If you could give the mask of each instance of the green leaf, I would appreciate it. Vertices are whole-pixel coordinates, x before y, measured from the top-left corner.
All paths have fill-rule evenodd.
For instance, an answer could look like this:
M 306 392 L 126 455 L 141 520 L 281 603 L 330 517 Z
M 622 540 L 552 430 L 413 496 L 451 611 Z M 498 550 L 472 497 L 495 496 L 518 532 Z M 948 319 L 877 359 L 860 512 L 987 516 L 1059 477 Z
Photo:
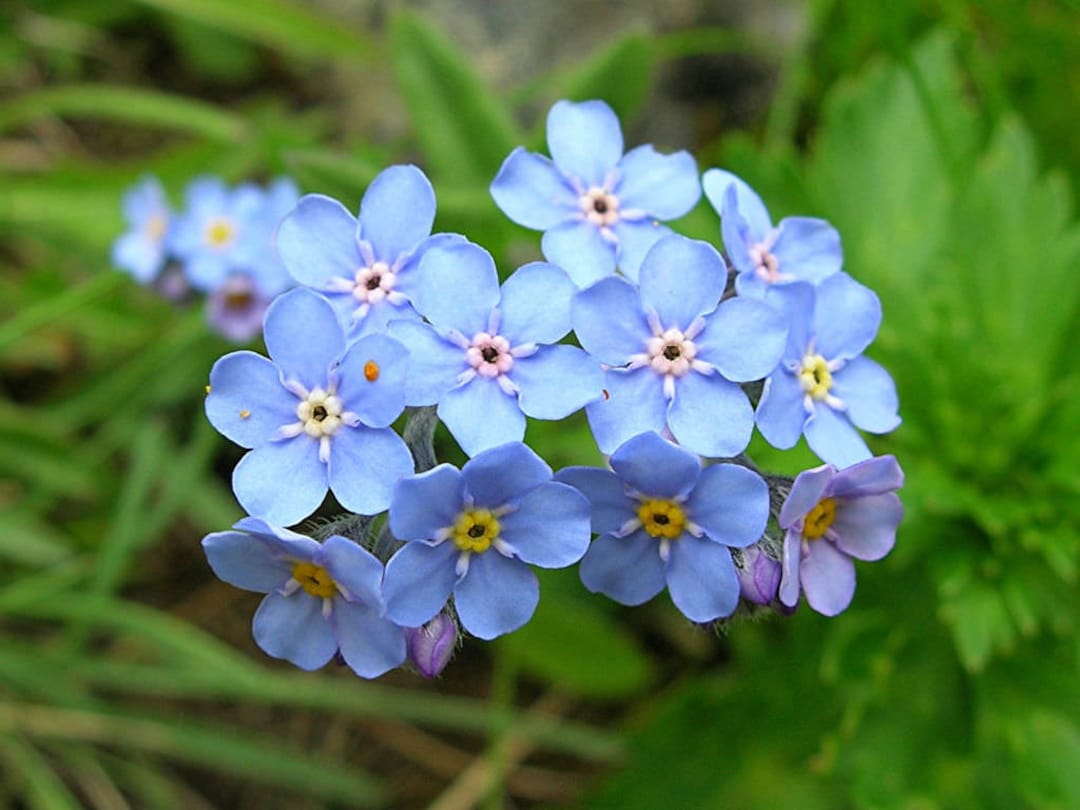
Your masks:
M 443 34 L 418 15 L 401 10 L 392 17 L 390 27 L 391 65 L 432 174 L 442 183 L 457 185 L 489 184 L 509 152 L 522 141 L 507 110 L 474 73 L 468 61 Z
M 78 810 L 82 805 L 65 785 L 63 780 L 44 756 L 20 736 L 4 734 L 0 736 L 0 758 L 3 762 L 9 785 L 20 784 L 25 792 L 21 797 L 32 810 Z

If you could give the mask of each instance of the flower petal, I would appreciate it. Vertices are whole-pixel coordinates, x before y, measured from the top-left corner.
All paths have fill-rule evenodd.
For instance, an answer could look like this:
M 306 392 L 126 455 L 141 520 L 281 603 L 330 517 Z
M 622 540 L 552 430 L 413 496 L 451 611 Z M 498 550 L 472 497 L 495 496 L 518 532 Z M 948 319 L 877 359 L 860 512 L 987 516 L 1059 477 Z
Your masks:
M 647 313 L 650 309 L 656 312 L 663 327 L 685 329 L 699 316 L 712 312 L 717 308 L 726 284 L 727 272 L 723 259 L 714 247 L 703 241 L 691 240 L 676 233 L 658 241 L 646 255 L 639 274 L 641 301 Z
M 500 294 L 496 267 L 490 254 L 479 246 L 468 242 L 435 247 L 426 252 L 420 262 L 414 297 L 415 308 L 429 320 L 436 329 L 441 331 L 458 330 L 467 338 L 487 329 L 491 311 L 498 303 Z
M 501 389 L 495 380 L 477 377 L 466 384 L 450 390 L 443 395 L 438 405 L 438 416 L 467 455 L 472 456 L 486 449 L 509 442 L 520 441 L 524 436 L 526 420 L 515 397 L 507 394 Z
M 813 329 L 816 336 L 816 350 L 828 360 L 853 358 L 861 354 L 876 336 L 882 317 L 880 300 L 873 291 L 855 281 L 847 273 L 839 272 L 828 277 L 817 286 L 813 325 Z
M 323 600 L 301 591 L 288 597 L 276 592 L 271 593 L 263 599 L 253 619 L 253 635 L 257 645 L 272 657 L 287 660 L 302 669 L 310 671 L 319 669 L 329 662 L 337 651 L 338 645 L 329 623 L 323 618 L 322 611 Z
M 560 420 L 603 396 L 605 377 L 598 362 L 591 356 L 575 346 L 563 345 L 542 346 L 534 355 L 517 360 L 509 375 L 510 379 L 519 387 L 519 406 L 524 413 L 536 419 Z
M 780 449 L 788 449 L 794 446 L 802 435 L 807 416 L 803 403 L 805 393 L 795 375 L 781 367 L 766 379 L 756 413 L 756 424 L 763 437 L 773 446 Z
M 266 594 L 282 585 L 291 577 L 291 565 L 275 555 L 270 547 L 255 536 L 241 531 L 227 531 L 207 535 L 201 542 L 211 568 L 218 578 L 237 588 Z
M 579 569 L 580 578 L 588 591 L 602 593 L 620 604 L 632 606 L 642 604 L 656 596 L 665 586 L 664 567 L 659 555 L 658 542 L 640 530 L 620 539 L 610 534 L 605 534 L 593 541 L 581 562 Z
M 732 173 L 714 168 L 706 171 L 702 179 L 702 184 L 705 195 L 718 214 L 724 217 L 731 207 L 725 210 L 725 201 L 730 198 L 734 203 L 734 208 L 744 219 L 749 229 L 749 237 L 752 242 L 760 242 L 772 228 L 772 223 L 767 210 L 759 195 L 744 181 Z M 731 248 L 725 238 L 725 246 Z M 729 193 L 729 187 L 734 191 Z
M 786 530 L 783 546 L 781 565 L 782 571 L 778 597 L 782 604 L 790 608 L 795 607 L 798 603 L 801 591 L 799 572 L 801 561 L 801 548 L 802 538 L 801 534 L 790 530 Z
M 437 546 L 430 546 L 422 542 L 409 542 L 397 551 L 387 564 L 383 584 L 383 596 L 386 606 L 386 617 L 404 627 L 419 627 L 438 613 L 447 602 L 457 578 L 455 563 L 459 553 L 451 541 Z
M 517 558 L 527 563 L 545 568 L 562 568 L 577 562 L 587 550 L 590 540 L 590 504 L 586 497 L 569 485 L 555 482 L 547 482 L 530 491 L 522 498 L 513 511 L 500 518 L 501 537 L 515 549 Z
M 831 465 L 824 465 L 802 472 L 797 476 L 779 514 L 778 521 L 781 528 L 788 529 L 812 510 L 825 495 L 830 484 L 836 476 L 836 469 Z
M 690 519 L 703 528 L 712 540 L 732 547 L 746 547 L 761 539 L 769 516 L 769 488 L 762 477 L 746 467 L 732 464 L 715 464 L 704 469 L 686 505 Z
M 496 204 L 509 219 L 525 227 L 536 230 L 548 230 L 578 213 L 577 195 L 551 160 L 544 156 L 526 151 L 523 147 L 516 147 L 505 160 L 490 187 L 490 192 Z
M 406 347 L 409 357 L 408 373 L 406 378 L 405 399 L 407 405 L 412 406 L 434 405 L 449 390 L 456 385 L 459 375 L 466 369 L 465 350 L 442 337 L 427 324 L 409 321 L 395 321 L 388 326 L 388 334 Z
M 855 590 L 855 570 L 853 561 L 827 540 L 822 539 L 809 542 L 809 551 L 800 564 L 800 582 L 809 604 L 816 611 L 827 616 L 837 615 L 849 606 Z
M 572 303 L 572 320 L 575 332 L 583 348 L 601 362 L 617 367 L 628 362 L 630 357 L 645 350 L 647 340 L 652 333 L 642 309 L 638 291 L 630 284 L 617 276 L 603 279 L 577 294 Z
M 529 567 L 520 561 L 507 558 L 494 551 L 471 555 L 468 573 L 458 583 L 454 590 L 455 606 L 462 624 L 470 633 L 482 639 L 488 640 L 520 628 L 531 618 L 539 601 L 539 585 L 536 577 Z
M 636 492 L 651 498 L 675 498 L 686 496 L 698 482 L 701 471 L 701 463 L 696 455 L 662 438 L 656 432 L 646 432 L 633 437 L 621 445 L 610 458 L 612 468 L 622 481 Z
M 521 267 L 508 278 L 501 288 L 501 299 L 498 307 L 502 317 L 499 333 L 508 339 L 512 346 L 528 343 L 552 344 L 564 337 L 571 330 L 571 301 L 578 289 L 563 270 L 551 264 L 535 262 Z
M 661 220 L 668 220 L 681 217 L 692 209 L 701 197 L 701 187 L 696 162 L 689 152 L 684 150 L 669 154 L 660 154 L 650 145 L 641 145 L 627 152 L 618 163 L 620 178 L 614 189 L 619 201 L 620 209 L 640 209 Z
M 670 228 L 651 219 L 633 221 L 619 220 L 613 228 L 617 241 L 617 264 L 623 275 L 636 285 L 639 281 L 640 267 L 649 250 L 661 239 L 674 233 Z
M 754 426 L 754 412 L 746 395 L 739 386 L 722 378 L 719 374 L 705 375 L 692 372 L 677 382 L 675 397 L 668 410 L 667 425 L 676 439 L 690 450 L 701 455 L 716 458 L 733 457 L 747 448 Z
M 867 459 L 872 456 L 865 442 L 845 414 L 837 412 L 823 403 L 819 403 L 805 425 L 804 431 L 808 445 L 821 460 L 840 468 L 846 467 Z
M 296 207 L 278 225 L 276 240 L 277 252 L 292 278 L 304 285 L 322 289 L 331 278 L 342 277 L 352 280 L 356 271 L 362 268 L 365 263 L 360 255 L 356 236 L 357 220 L 340 202 L 324 195 L 310 194 L 301 198 Z
M 580 492 L 589 500 L 591 507 L 591 531 L 596 534 L 614 532 L 636 516 L 637 501 L 627 496 L 624 485 L 619 477 L 609 470 L 594 467 L 574 466 L 557 471 L 555 480 L 572 486 Z
M 367 188 L 361 203 L 359 219 L 359 237 L 371 245 L 377 258 L 391 264 L 402 254 L 413 249 L 424 239 L 430 235 L 435 216 L 436 202 L 434 190 L 423 172 L 414 165 L 398 165 L 389 167 L 378 174 Z
M 383 607 L 381 588 L 384 565 L 368 551 L 356 543 L 339 535 L 331 535 L 324 541 L 321 558 L 324 566 L 334 582 L 344 587 L 348 593 L 350 602 L 360 603 L 378 613 Z
M 858 427 L 873 433 L 886 433 L 896 428 L 901 420 L 897 413 L 898 399 L 895 383 L 883 367 L 868 358 L 861 356 L 848 361 L 843 368 L 834 374 L 831 392 L 845 402 L 849 419 Z
M 248 513 L 279 526 L 293 525 L 312 514 L 321 504 L 327 492 L 327 467 L 318 459 L 318 443 L 305 435 L 301 435 L 294 438 L 266 443 L 248 452 L 237 465 L 232 475 L 232 487 L 237 499 Z
M 890 492 L 900 488 L 904 483 L 904 474 L 893 455 L 886 455 L 870 459 L 842 470 L 837 476 L 830 490 L 830 494 L 844 498 L 853 498 Z
M 573 178 L 578 178 L 584 186 L 602 186 L 607 175 L 623 155 L 623 140 L 619 122 L 613 110 L 604 102 L 595 100 L 578 103 L 562 100 L 553 105 L 547 119 L 547 142 L 554 162 L 563 175 Z
M 541 251 L 548 261 L 564 269 L 578 287 L 584 288 L 595 282 L 612 274 L 615 268 L 616 245 L 604 238 L 598 228 L 581 218 L 557 225 L 545 232 L 541 240 Z
M 685 534 L 670 545 L 670 556 L 665 569 L 665 577 L 672 600 L 680 611 L 693 622 L 706 622 L 729 615 L 737 608 L 740 591 L 738 579 L 730 552 L 725 546 L 704 538 L 698 538 Z
M 723 302 L 714 314 L 707 316 L 705 328 L 695 340 L 698 350 L 698 358 L 713 364 L 724 377 L 735 382 L 746 382 L 765 378 L 773 372 L 780 360 L 787 342 L 787 326 L 781 313 L 765 303 L 736 296 Z
M 462 472 L 466 492 L 470 495 L 477 506 L 488 508 L 496 508 L 513 502 L 542 484 L 552 480 L 552 471 L 545 461 L 530 448 L 519 441 L 496 447 L 479 454 L 464 465 Z
M 205 401 L 206 415 L 211 424 L 230 441 L 249 449 L 270 440 L 281 426 L 297 421 L 296 408 L 298 400 L 281 385 L 278 368 L 267 359 L 248 350 L 227 354 L 216 361 L 210 372 L 210 390 Z
M 896 531 L 903 515 L 903 507 L 898 497 L 893 492 L 877 495 L 870 495 L 841 503 L 837 508 L 835 520 L 830 528 L 836 535 L 836 545 L 844 553 L 857 559 L 871 561 L 880 559 L 888 554 L 895 544 Z
M 788 217 L 780 222 L 776 239 L 772 251 L 778 262 L 778 272 L 810 283 L 817 284 L 842 268 L 843 258 L 839 232 L 825 220 L 806 217 Z
M 378 611 L 363 604 L 354 603 L 338 598 L 334 602 L 331 618 L 343 658 L 348 666 L 358 675 L 365 678 L 375 678 L 400 665 L 404 662 L 406 652 L 405 633 L 403 629 L 392 622 L 380 617 Z
M 587 417 L 596 442 L 602 453 L 609 454 L 625 441 L 637 434 L 649 431 L 660 432 L 664 430 L 667 418 L 668 403 L 663 392 L 662 381 L 649 366 L 630 371 L 625 371 L 614 369 L 607 372 L 605 382 L 607 397 L 586 405 Z
M 406 445 L 394 431 L 388 428 L 370 429 L 362 426 L 344 427 L 332 437 L 328 468 L 329 488 L 343 508 L 358 514 L 373 515 L 388 509 L 394 485 L 401 479 L 413 472 L 413 459 Z
M 324 298 L 304 288 L 299 288 L 280 295 L 270 306 L 265 317 L 264 338 L 270 357 L 279 368 L 285 381 L 297 381 L 310 390 L 327 386 L 329 368 L 345 351 L 345 336 L 332 307 Z
M 440 529 L 452 526 L 463 507 L 464 482 L 461 472 L 449 464 L 441 464 L 431 470 L 399 480 L 395 486 L 389 514 L 390 527 L 395 537 L 402 540 L 433 540 Z
M 346 411 L 355 413 L 365 425 L 378 428 L 389 426 L 403 411 L 405 404 L 405 388 L 410 365 L 409 352 L 403 344 L 385 335 L 373 334 L 359 339 L 350 345 L 337 371 L 339 381 L 338 392 Z

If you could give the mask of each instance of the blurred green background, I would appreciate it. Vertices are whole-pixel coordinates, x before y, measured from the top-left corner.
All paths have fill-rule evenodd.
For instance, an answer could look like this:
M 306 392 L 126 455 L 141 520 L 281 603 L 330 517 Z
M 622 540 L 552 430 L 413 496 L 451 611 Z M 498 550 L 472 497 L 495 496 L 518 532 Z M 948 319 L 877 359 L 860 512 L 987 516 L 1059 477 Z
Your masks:
M 1080 599 L 1080 232 L 1074 202 L 1080 183 L 1080 8 L 1074 0 L 932 0 L 715 3 L 369 2 L 346 0 L 6 0 L 0 19 L 0 805 L 15 808 L 615 807 L 620 808 L 1080 808 Z M 235 181 L 291 174 L 305 191 L 334 195 L 354 210 L 367 183 L 386 164 L 415 161 L 433 179 L 439 202 L 437 229 L 463 232 L 492 251 L 504 272 L 539 257 L 539 237 L 507 222 L 486 192 L 503 157 L 518 143 L 543 152 L 543 114 L 560 98 L 604 98 L 621 114 L 629 145 L 647 141 L 738 172 L 760 191 L 774 215 L 823 215 L 841 230 L 847 271 L 881 295 L 886 319 L 870 354 L 889 368 L 899 387 L 904 425 L 872 448 L 896 454 L 907 473 L 906 516 L 892 556 L 861 568 L 854 606 L 833 620 L 812 613 L 733 623 L 722 638 L 689 626 L 663 597 L 632 611 L 584 593 L 573 572 L 544 572 L 542 605 L 532 624 L 495 644 L 471 642 L 436 683 L 402 672 L 369 684 L 336 669 L 306 675 L 264 658 L 250 641 L 249 620 L 259 598 L 214 581 L 198 540 L 241 517 L 227 483 L 240 452 L 206 425 L 200 403 L 210 363 L 231 347 L 207 333 L 200 308 L 176 308 L 108 266 L 109 244 L 121 232 L 120 193 L 145 172 L 158 173 L 177 205 L 185 181 L 207 171 Z M 529 439 L 554 466 L 597 459 L 582 421 L 530 427 Z M 764 468 L 789 474 L 816 463 L 805 449 L 780 454 L 755 441 L 750 453 Z M 718 245 L 718 219 L 705 202 L 675 227 Z

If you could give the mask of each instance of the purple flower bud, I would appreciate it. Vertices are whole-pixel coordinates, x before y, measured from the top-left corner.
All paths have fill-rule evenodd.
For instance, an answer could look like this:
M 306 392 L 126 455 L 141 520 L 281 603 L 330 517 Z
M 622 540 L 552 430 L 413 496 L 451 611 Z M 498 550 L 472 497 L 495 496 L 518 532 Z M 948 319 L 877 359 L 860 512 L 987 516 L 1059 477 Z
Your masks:
M 270 301 L 256 286 L 250 276 L 238 274 L 230 277 L 208 297 L 206 306 L 207 320 L 212 328 L 227 339 L 239 343 L 247 342 L 257 336 L 262 328 L 263 318 Z
M 742 549 L 743 567 L 737 569 L 742 598 L 757 604 L 766 605 L 776 599 L 778 592 L 781 575 L 780 563 L 766 554 L 757 544 Z
M 406 635 L 408 658 L 424 677 L 431 678 L 438 676 L 448 663 L 455 650 L 458 636 L 458 629 L 455 621 L 445 610 L 440 612 L 421 627 L 405 629 Z

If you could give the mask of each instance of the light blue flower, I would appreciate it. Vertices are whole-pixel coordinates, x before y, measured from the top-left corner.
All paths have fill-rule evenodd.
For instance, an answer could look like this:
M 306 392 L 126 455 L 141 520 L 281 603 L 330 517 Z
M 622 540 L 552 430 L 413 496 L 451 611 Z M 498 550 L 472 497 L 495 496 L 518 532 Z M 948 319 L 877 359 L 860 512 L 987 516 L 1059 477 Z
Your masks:
M 649 145 L 640 146 L 623 155 L 623 137 L 617 116 L 604 101 L 577 102 L 559 101 L 552 107 L 547 120 L 547 140 L 552 159 L 518 148 L 507 157 L 490 189 L 496 203 L 510 219 L 526 227 L 544 231 L 541 248 L 547 260 L 565 269 L 581 288 L 613 272 L 617 266 L 629 278 L 636 281 L 640 265 L 648 249 L 671 229 L 658 223 L 685 215 L 699 201 L 701 190 L 695 160 L 685 151 L 662 156 Z
M 732 457 L 746 448 L 753 429 L 753 408 L 738 383 L 760 379 L 772 372 L 783 350 L 786 331 L 782 316 L 766 303 L 737 297 L 719 303 L 726 281 L 725 264 L 716 249 L 706 243 L 674 235 L 661 239 L 649 252 L 641 267 L 639 288 L 617 277 L 605 278 L 578 294 L 573 301 L 573 327 L 584 349 L 611 368 L 606 375 L 606 397 L 587 406 L 588 419 L 600 449 L 607 454 L 632 436 L 647 431 L 666 432 L 693 452 L 712 457 Z
M 339 652 L 348 666 L 361 677 L 374 678 L 403 663 L 406 653 L 405 632 L 384 617 L 381 591 L 382 565 L 373 555 L 346 538 L 333 534 L 323 543 L 250 517 L 237 522 L 231 531 L 209 534 L 201 541 L 210 565 L 220 579 L 242 589 L 266 594 L 253 618 L 253 636 L 259 647 L 272 657 L 284 659 L 305 670 L 320 669 Z
M 816 287 L 803 283 L 771 288 L 765 299 L 787 315 L 789 334 L 782 361 L 766 381 L 756 415 L 758 429 L 773 446 L 783 449 L 791 448 L 803 433 L 811 449 L 825 462 L 844 468 L 872 456 L 856 427 L 875 433 L 887 433 L 899 425 L 897 392 L 890 376 L 881 366 L 861 354 L 876 336 L 881 318 L 881 306 L 876 294 L 844 273 L 836 273 Z
M 352 337 L 383 331 L 389 322 L 396 319 L 420 320 L 411 305 L 415 269 L 427 246 L 464 241 L 460 236 L 445 233 L 430 237 L 436 206 L 434 190 L 423 172 L 411 164 L 388 167 L 371 182 L 361 201 L 359 217 L 354 217 L 342 204 L 321 194 L 305 195 L 282 222 L 277 235 L 277 248 L 289 273 L 296 281 L 320 291 L 334 304 Z
M 456 611 L 465 630 L 486 640 L 516 630 L 532 617 L 539 599 L 538 581 L 528 565 L 550 568 L 567 567 L 580 559 L 589 545 L 590 510 L 588 500 L 572 487 L 553 481 L 550 467 L 528 447 L 516 441 L 482 452 L 466 463 L 460 471 L 447 463 L 398 483 L 390 506 L 389 525 L 395 537 L 408 542 L 388 561 L 383 589 L 389 619 L 408 627 L 422 626 L 443 608 L 452 592 Z
M 882 559 L 894 547 L 897 528 L 903 516 L 903 506 L 895 493 L 904 483 L 904 474 L 892 455 L 869 459 L 842 470 L 828 464 L 802 473 L 795 480 L 779 515 L 779 524 L 785 531 L 779 599 L 787 607 L 795 607 L 802 591 L 813 610 L 828 616 L 835 615 L 849 607 L 855 589 L 855 571 L 853 559 L 872 561 Z
M 712 168 L 703 175 L 703 186 L 707 198 L 721 217 L 723 242 L 727 253 L 738 272 L 736 288 L 740 295 L 760 298 L 771 285 L 802 281 L 816 284 L 841 269 L 843 261 L 840 237 L 836 230 L 824 220 L 805 217 L 787 217 L 774 227 L 762 199 L 743 181 L 729 172 Z
M 408 348 L 413 362 L 407 390 L 407 404 L 419 406 L 438 403 L 438 415 L 468 455 L 524 437 L 526 417 L 558 421 L 603 395 L 603 376 L 598 363 L 579 348 L 558 343 L 570 330 L 570 301 L 577 289 L 562 269 L 543 263 L 532 263 L 517 270 L 500 289 L 494 261 L 481 247 L 464 241 L 451 246 L 431 248 L 423 257 L 414 289 L 415 306 L 430 323 L 399 321 L 390 324 L 388 332 Z
M 343 507 L 360 514 L 375 514 L 387 508 L 395 481 L 413 471 L 412 457 L 403 441 L 388 427 L 403 411 L 408 355 L 402 344 L 384 335 L 370 335 L 346 346 L 345 335 L 329 303 L 308 289 L 296 289 L 283 294 L 272 303 L 265 318 L 264 336 L 270 359 L 248 351 L 233 352 L 216 361 L 211 371 L 205 412 L 214 427 L 233 442 L 250 449 L 233 471 L 233 490 L 248 513 L 278 525 L 292 525 L 318 509 L 329 488 Z
M 172 214 L 162 186 L 156 177 L 146 176 L 125 193 L 122 204 L 124 217 L 129 229 L 114 242 L 112 249 L 112 261 L 115 266 L 130 273 L 138 282 L 146 284 L 154 280 L 166 263 L 166 239 L 172 218 Z
M 761 539 L 769 514 L 769 489 L 763 478 L 747 468 L 731 464 L 717 464 L 702 469 L 699 457 L 649 431 L 631 438 L 610 457 L 612 471 L 588 467 L 572 467 L 559 471 L 555 480 L 568 483 L 586 495 L 592 504 L 592 530 L 600 536 L 591 544 L 581 563 L 580 577 L 587 588 L 627 605 L 644 604 L 667 586 L 675 606 L 693 622 L 707 622 L 731 614 L 739 603 L 740 585 L 729 548 L 744 548 Z

